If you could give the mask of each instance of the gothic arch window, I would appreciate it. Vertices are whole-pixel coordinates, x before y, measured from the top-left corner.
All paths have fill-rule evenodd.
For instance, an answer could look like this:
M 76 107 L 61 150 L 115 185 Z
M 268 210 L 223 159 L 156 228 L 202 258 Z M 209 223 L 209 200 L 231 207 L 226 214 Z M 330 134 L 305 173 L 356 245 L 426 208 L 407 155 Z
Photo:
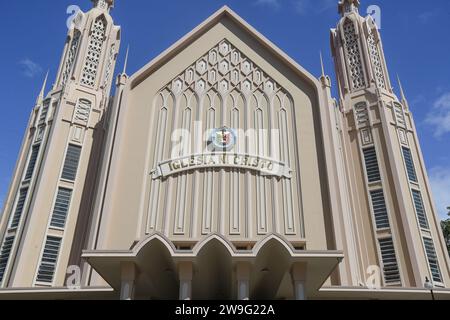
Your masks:
M 81 83 L 88 86 L 93 87 L 95 83 L 97 75 L 103 46 L 105 39 L 106 30 L 107 24 L 104 16 L 99 16 L 95 21 L 92 27 L 91 32 L 89 39 L 87 54 L 85 64 L 82 72 Z
M 72 38 L 67 56 L 64 66 L 61 83 L 62 87 L 66 84 L 69 78 L 72 73 L 75 59 L 78 51 L 81 35 L 80 31 L 76 30 L 75 30 Z
M 173 107 L 174 96 L 170 92 L 169 90 L 163 90 L 157 97 L 156 105 L 160 106 L 156 124 L 156 133 L 158 136 L 156 143 L 155 155 L 153 161 L 153 166 L 156 166 L 159 160 L 163 158 L 166 153 L 168 148 L 166 142 L 167 136 L 171 134 L 167 133 L 170 129 L 169 117 L 170 119 L 169 108 Z M 160 199 L 163 192 L 160 181 L 156 180 L 151 190 L 151 204 L 152 204 L 150 212 L 152 212 L 149 220 L 148 227 L 151 230 L 155 230 L 157 221 L 156 213 L 160 204 L 161 206 Z
M 366 82 L 364 72 L 364 68 L 362 62 L 360 45 L 359 38 L 356 33 L 355 25 L 353 21 L 347 18 L 343 26 L 344 33 L 345 47 L 351 85 L 352 89 L 360 89 L 366 87 Z
M 367 43 L 368 41 L 369 52 L 374 71 L 375 78 L 378 86 L 384 89 L 386 89 L 386 83 L 383 68 L 382 62 L 379 49 L 373 32 L 370 28 L 368 34 Z

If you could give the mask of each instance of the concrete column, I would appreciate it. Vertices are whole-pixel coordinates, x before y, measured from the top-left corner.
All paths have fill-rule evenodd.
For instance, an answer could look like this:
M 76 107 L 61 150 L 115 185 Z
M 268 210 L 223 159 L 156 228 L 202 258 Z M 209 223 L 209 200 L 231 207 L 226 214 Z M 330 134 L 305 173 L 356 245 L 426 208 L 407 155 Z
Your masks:
M 244 262 L 238 262 L 236 266 L 236 274 L 237 284 L 238 296 L 238 300 L 249 300 L 250 298 L 250 273 L 251 267 L 250 263 Z
M 181 262 L 178 267 L 179 269 L 179 278 L 180 284 L 179 299 L 182 300 L 191 300 L 192 298 L 192 290 L 193 268 L 193 263 L 191 262 Z
M 305 263 L 294 263 L 292 267 L 291 274 L 293 283 L 295 298 L 297 300 L 305 300 L 307 299 L 306 294 L 306 276 L 307 264 Z
M 135 263 L 131 262 L 123 262 L 121 265 L 121 285 L 120 300 L 134 300 L 135 296 L 135 282 L 137 277 L 138 271 Z

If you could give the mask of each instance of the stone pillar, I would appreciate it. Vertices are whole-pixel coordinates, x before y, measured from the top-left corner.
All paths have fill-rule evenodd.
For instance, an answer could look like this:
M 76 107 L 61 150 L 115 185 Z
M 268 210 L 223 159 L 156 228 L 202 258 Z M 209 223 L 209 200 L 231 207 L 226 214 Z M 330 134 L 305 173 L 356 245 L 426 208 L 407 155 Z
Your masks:
M 305 263 L 294 263 L 292 267 L 291 274 L 293 283 L 295 298 L 297 300 L 305 300 L 307 299 L 306 294 L 306 276 L 307 264 Z
M 244 262 L 238 262 L 236 266 L 236 274 L 237 284 L 238 296 L 238 300 L 249 300 L 250 298 L 250 272 L 251 268 L 250 263 Z
M 136 266 L 134 262 L 123 262 L 121 265 L 121 285 L 120 300 L 134 300 L 135 296 L 135 283 L 137 276 L 138 271 Z
M 191 262 L 181 262 L 178 267 L 179 269 L 179 279 L 180 283 L 179 298 L 181 300 L 191 300 L 192 298 L 192 290 L 193 268 L 193 263 Z

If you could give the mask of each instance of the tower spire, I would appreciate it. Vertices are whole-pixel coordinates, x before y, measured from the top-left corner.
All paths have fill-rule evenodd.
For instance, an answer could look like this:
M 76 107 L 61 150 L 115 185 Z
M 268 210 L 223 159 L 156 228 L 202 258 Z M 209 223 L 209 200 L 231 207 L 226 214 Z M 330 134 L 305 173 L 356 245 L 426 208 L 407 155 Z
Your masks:
M 323 77 L 325 77 L 325 74 L 324 65 L 322 51 L 320 51 L 320 55 L 321 69 L 322 74 L 320 75 Z
M 128 44 L 127 49 L 125 59 L 123 70 L 123 72 L 121 73 L 126 74 L 126 71 L 128 62 L 129 52 L 129 48 L 130 48 Z
M 403 87 L 403 86 L 400 79 L 399 75 L 397 73 L 397 78 L 399 86 L 400 92 L 400 96 L 402 104 L 408 109 L 409 109 L 408 101 L 407 101 Z
M 399 86 L 401 97 L 402 100 L 406 100 L 405 94 L 404 91 L 399 75 L 397 73 L 397 78 Z
M 49 71 L 47 71 L 41 90 L 36 101 L 36 105 L 42 105 L 44 98 L 46 86 L 49 74 Z
M 320 52 L 320 56 L 321 70 L 321 75 L 319 79 L 324 87 L 332 88 L 331 87 L 331 81 L 329 77 L 325 73 L 325 69 L 323 59 L 322 52 Z

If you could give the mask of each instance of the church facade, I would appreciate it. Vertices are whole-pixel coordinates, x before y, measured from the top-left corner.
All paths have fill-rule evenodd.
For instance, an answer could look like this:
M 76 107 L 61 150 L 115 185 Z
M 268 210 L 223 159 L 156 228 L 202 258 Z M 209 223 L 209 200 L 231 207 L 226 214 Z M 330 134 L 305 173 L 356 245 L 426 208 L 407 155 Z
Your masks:
M 110 95 L 122 33 L 110 15 L 114 0 L 95 0 L 92 10 L 77 14 L 69 31 L 54 87 L 45 94 L 45 84 L 33 108 L 4 208 L 0 228 L 0 299 L 268 299 L 429 299 L 431 287 L 436 298 L 450 299 L 450 263 L 435 207 L 415 125 L 403 89 L 398 96 L 393 90 L 379 32 L 372 18 L 359 15 L 359 0 L 340 0 L 338 6 L 341 19 L 331 33 L 331 44 L 337 78 L 338 98 L 331 97 L 331 79 L 324 73 L 317 79 L 225 6 L 130 77 L 125 70 L 116 79 L 115 96 Z

